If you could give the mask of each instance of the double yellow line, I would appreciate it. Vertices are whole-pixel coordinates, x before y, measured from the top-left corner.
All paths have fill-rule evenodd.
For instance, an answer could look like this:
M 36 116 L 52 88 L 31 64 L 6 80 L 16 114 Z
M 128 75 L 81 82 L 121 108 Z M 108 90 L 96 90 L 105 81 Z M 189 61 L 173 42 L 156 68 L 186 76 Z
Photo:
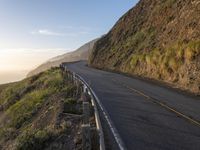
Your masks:
M 138 90 L 128 86 L 125 84 L 114 79 L 111 79 L 116 83 L 117 83 L 130 90 L 133 91 L 133 92 L 138 94 L 141 95 L 147 99 L 145 100 L 148 100 L 159 105 L 164 108 L 174 113 L 190 122 L 199 127 L 200 127 L 200 123 L 199 121 L 192 118 L 171 107 L 165 104 L 157 99 L 153 98 L 154 97 L 149 96 L 146 94 Z

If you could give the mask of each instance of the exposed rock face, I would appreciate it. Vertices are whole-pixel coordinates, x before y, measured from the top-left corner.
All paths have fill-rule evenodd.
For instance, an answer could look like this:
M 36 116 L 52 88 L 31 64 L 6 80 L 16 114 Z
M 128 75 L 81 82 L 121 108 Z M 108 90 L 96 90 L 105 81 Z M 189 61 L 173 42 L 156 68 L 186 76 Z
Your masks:
M 28 77 L 32 76 L 49 69 L 52 67 L 56 67 L 60 65 L 63 62 L 70 62 L 82 60 L 87 60 L 88 58 L 88 56 L 90 52 L 93 48 L 94 44 L 97 40 L 96 38 L 95 40 L 93 40 L 80 47 L 80 48 L 72 52 L 67 53 L 63 55 L 58 56 L 51 59 L 43 64 L 42 64 L 38 67 L 29 73 L 28 73 L 27 77 Z
M 130 10 L 122 17 L 118 21 L 109 33 L 96 42 L 94 49 L 90 58 L 90 65 L 99 68 L 113 70 L 155 79 L 164 81 L 172 85 L 200 95 L 200 0 L 141 0 L 135 7 Z

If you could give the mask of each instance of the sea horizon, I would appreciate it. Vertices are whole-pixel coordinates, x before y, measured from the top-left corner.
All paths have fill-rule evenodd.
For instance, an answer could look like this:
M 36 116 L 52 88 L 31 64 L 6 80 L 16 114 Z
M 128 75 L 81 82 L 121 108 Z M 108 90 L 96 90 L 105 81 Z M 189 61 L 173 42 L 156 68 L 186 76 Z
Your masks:
M 0 85 L 7 84 L 20 81 L 26 78 L 27 73 L 28 75 L 29 70 L 10 70 L 8 71 L 0 71 Z

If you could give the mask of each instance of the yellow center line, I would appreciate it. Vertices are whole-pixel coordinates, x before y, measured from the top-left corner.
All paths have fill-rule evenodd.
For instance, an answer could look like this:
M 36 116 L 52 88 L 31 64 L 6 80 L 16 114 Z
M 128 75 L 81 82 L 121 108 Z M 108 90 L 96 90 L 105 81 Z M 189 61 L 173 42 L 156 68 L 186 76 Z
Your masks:
M 180 116 L 185 119 L 198 126 L 199 127 L 200 127 L 200 123 L 199 121 L 192 118 L 188 116 L 183 113 L 182 113 L 167 105 L 157 99 L 153 98 L 154 97 L 149 96 L 146 94 L 138 90 L 128 86 L 123 83 L 118 81 L 114 79 L 112 79 L 113 81 L 119 84 L 132 91 L 139 94 L 140 95 L 141 95 L 146 98 L 146 99 L 151 101 L 159 105 L 172 112 L 178 115 L 179 116 Z

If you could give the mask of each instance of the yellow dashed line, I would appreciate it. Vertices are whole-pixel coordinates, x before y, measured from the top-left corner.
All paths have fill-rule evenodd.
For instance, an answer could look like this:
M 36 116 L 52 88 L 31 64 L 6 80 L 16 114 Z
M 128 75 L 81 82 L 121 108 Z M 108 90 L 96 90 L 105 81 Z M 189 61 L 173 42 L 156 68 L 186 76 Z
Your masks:
M 130 87 L 126 85 L 125 84 L 118 81 L 114 79 L 112 79 L 113 81 L 121 85 L 134 92 L 139 94 L 140 95 L 144 96 L 145 98 L 159 105 L 172 112 L 173 112 L 178 115 L 194 124 L 198 126 L 199 128 L 200 126 L 200 122 L 180 112 L 174 109 L 167 105 L 162 102 L 161 102 L 158 100 L 149 96 L 142 92 L 136 89 Z

